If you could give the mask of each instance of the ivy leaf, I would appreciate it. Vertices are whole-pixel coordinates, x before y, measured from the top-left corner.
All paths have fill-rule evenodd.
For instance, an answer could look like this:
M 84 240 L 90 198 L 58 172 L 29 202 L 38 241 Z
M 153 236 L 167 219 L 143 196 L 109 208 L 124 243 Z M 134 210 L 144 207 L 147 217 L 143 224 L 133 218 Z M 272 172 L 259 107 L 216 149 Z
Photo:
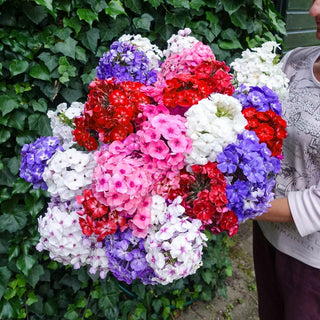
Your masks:
M 2 297 L 7 288 L 7 286 L 9 282 L 11 276 L 11 272 L 10 271 L 6 266 L 2 266 L 1 268 L 0 266 L 0 301 Z
M 4 116 L 9 113 L 13 110 L 19 107 L 19 103 L 18 100 L 13 98 L 5 94 L 0 96 L 0 109 L 2 113 L 2 116 Z
M 148 0 L 148 1 L 154 8 L 158 8 L 160 5 L 161 4 L 165 1 L 161 0 Z
M 44 62 L 45 65 L 51 73 L 58 65 L 58 59 L 56 55 L 51 55 L 51 54 L 47 52 L 43 52 L 37 57 L 40 59 Z
M 7 232 L 13 233 L 21 229 L 26 226 L 27 220 L 27 216 L 28 212 L 24 212 L 20 211 L 21 212 L 11 213 L 13 214 L 3 213 L 0 217 L 0 232 L 9 231 Z
M 97 20 L 98 22 L 98 15 L 93 12 L 92 10 L 88 9 L 78 9 L 77 12 L 78 17 L 82 20 L 86 21 L 90 26 L 91 29 L 92 25 L 92 24 L 94 20 Z
M 63 23 L 64 27 L 69 27 L 75 30 L 77 36 L 81 29 L 81 23 L 78 17 L 74 16 L 69 19 L 65 17 L 64 19 L 63 17 Z
M 27 296 L 26 304 L 29 306 L 38 301 L 38 299 L 34 292 L 35 291 L 30 291 Z
M 142 13 L 142 5 L 141 0 L 127 0 L 126 3 L 126 7 L 128 8 L 135 13 L 139 15 Z
M 245 9 L 246 8 L 240 8 L 237 12 L 231 15 L 231 17 L 230 17 L 233 24 L 234 25 L 244 30 L 248 29 L 247 28 L 247 23 L 248 25 L 247 18 L 248 18 L 247 13 Z
M 35 112 L 38 111 L 44 113 L 46 113 L 48 108 L 47 103 L 47 101 L 43 98 L 38 99 L 40 100 L 32 100 L 31 103 L 30 103 L 33 108 L 33 109 Z
M 227 0 L 222 0 L 221 2 L 223 5 L 226 12 L 228 12 L 229 15 L 231 15 L 239 10 L 240 7 L 243 6 L 243 2 L 242 4 L 241 1 Z
M 141 18 L 134 18 L 133 21 L 134 26 L 138 29 L 142 29 L 145 30 L 150 31 L 151 22 L 155 19 L 150 15 L 148 14 L 143 14 L 142 13 Z
M 40 135 L 46 136 L 50 136 L 52 132 L 49 120 L 47 116 L 42 114 L 37 113 L 29 116 L 28 119 L 29 130 L 33 130 L 37 131 Z
M 56 18 L 56 12 L 52 5 L 52 1 L 54 0 L 32 0 L 34 1 L 40 5 L 44 7 L 49 11 L 52 16 Z
M 64 55 L 72 58 L 75 59 L 76 46 L 78 42 L 70 37 L 63 42 L 59 42 L 54 46 L 54 50 L 52 50 L 56 53 L 60 52 L 61 53 Z
M 172 5 L 176 8 L 180 8 L 182 7 L 188 9 L 190 9 L 190 5 L 189 0 L 167 0 L 168 3 Z
M 25 194 L 30 188 L 30 183 L 21 178 L 20 178 L 16 180 L 13 185 L 13 190 L 12 194 Z M 18 170 L 19 172 L 19 168 L 18 166 Z
M 35 218 L 41 211 L 45 206 L 45 201 L 42 199 L 35 198 L 30 196 L 27 196 L 24 201 L 25 201 L 26 206 L 30 213 L 33 218 Z
M 16 111 L 12 113 L 11 112 L 10 117 L 7 126 L 13 128 L 15 128 L 22 131 L 24 128 L 25 121 L 26 117 L 26 113 L 21 111 Z
M 190 8 L 193 9 L 198 10 L 203 6 L 206 4 L 203 0 L 191 0 L 190 4 Z
M 0 144 L 1 144 L 7 141 L 10 137 L 11 136 L 10 131 L 4 128 L 0 127 Z
M 232 41 L 218 40 L 218 43 L 219 47 L 225 50 L 230 50 L 242 48 L 242 46 L 240 42 L 236 39 L 235 39 Z
M 97 47 L 98 40 L 100 37 L 99 29 L 97 28 L 93 28 L 79 35 L 79 38 L 84 46 L 90 50 L 90 51 L 95 52 L 95 51 Z
M 29 73 L 31 77 L 42 80 L 47 81 L 51 81 L 51 76 L 49 71 L 47 67 L 43 64 L 36 64 L 31 68 Z
M 15 59 L 13 60 L 12 60 L 9 66 L 9 72 L 10 70 L 11 77 L 13 77 L 20 74 L 25 72 L 28 68 L 29 67 L 29 63 L 28 62 L 24 60 L 19 60 Z
M 29 276 L 28 275 L 30 271 L 33 267 L 36 262 L 36 260 L 33 256 L 29 255 L 22 255 L 17 259 L 16 266 L 25 276 Z
M 114 19 L 116 19 L 118 15 L 119 15 L 123 14 L 127 16 L 127 14 L 124 8 L 123 7 L 122 2 L 119 0 L 111 0 L 108 4 L 107 8 L 105 9 L 105 13 L 110 16 Z

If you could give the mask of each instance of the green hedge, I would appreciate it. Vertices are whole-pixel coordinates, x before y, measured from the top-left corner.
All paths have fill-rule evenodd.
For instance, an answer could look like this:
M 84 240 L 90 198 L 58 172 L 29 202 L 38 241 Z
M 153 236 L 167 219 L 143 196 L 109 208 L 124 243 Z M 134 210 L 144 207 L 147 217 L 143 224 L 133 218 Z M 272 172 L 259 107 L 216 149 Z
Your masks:
M 147 37 L 162 49 L 166 48 L 166 40 L 180 29 L 188 27 L 192 30 L 192 35 L 210 46 L 218 59 L 229 63 L 245 49 L 268 40 L 281 41 L 285 33 L 284 22 L 275 10 L 271 0 L 110 0 L 0 0 L 0 211 L 0 319 L 71 319 L 164 319 L 173 318 L 176 311 L 185 307 L 196 299 L 211 301 L 216 294 L 226 295 L 225 278 L 232 275 L 225 235 L 213 236 L 204 254 L 204 265 L 195 275 L 166 286 L 144 286 L 138 282 L 128 287 L 110 275 L 104 281 L 90 276 L 86 270 L 75 271 L 50 260 L 47 253 L 39 253 L 34 249 L 39 237 L 37 231 L 37 217 L 46 210 L 47 195 L 44 191 L 32 189 L 30 184 L 19 178 L 20 150 L 24 144 L 34 142 L 40 135 L 50 135 L 51 131 L 46 113 L 62 102 L 85 101 L 88 84 L 95 78 L 95 69 L 99 59 L 112 43 L 123 34 L 140 34 Z

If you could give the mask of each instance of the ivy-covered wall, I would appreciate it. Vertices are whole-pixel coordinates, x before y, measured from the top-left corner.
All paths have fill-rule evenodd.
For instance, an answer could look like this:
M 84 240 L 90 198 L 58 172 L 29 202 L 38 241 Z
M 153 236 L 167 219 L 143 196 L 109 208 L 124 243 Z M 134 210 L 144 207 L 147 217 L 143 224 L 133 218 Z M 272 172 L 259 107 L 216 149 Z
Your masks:
M 212 300 L 216 293 L 225 294 L 224 278 L 231 275 L 231 268 L 224 236 L 212 237 L 210 245 L 206 250 L 204 264 L 197 274 L 168 286 L 146 287 L 137 282 L 128 288 L 111 276 L 104 280 L 89 276 L 85 270 L 75 271 L 50 260 L 47 254 L 38 252 L 34 249 L 39 237 L 37 231 L 37 217 L 46 210 L 46 193 L 32 188 L 30 184 L 19 178 L 20 152 L 23 145 L 35 141 L 38 136 L 52 134 L 46 114 L 49 109 L 54 109 L 60 102 L 86 101 L 87 86 L 95 77 L 95 68 L 99 59 L 112 43 L 123 34 L 143 34 L 162 49 L 166 48 L 166 40 L 180 29 L 188 27 L 192 30 L 192 35 L 210 46 L 218 59 L 229 63 L 245 49 L 268 40 L 282 41 L 285 30 L 284 22 L 276 11 L 271 0 L 110 0 L 0 0 L 0 227 L 0 319 L 71 319 L 172 319 L 176 310 L 184 307 L 196 299 Z

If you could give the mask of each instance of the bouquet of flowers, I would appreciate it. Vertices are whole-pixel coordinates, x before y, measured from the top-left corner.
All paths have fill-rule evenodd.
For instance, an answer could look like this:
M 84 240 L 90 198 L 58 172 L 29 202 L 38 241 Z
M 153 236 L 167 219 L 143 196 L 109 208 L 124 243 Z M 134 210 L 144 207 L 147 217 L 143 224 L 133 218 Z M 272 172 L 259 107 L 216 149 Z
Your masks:
M 59 104 L 55 111 L 48 112 L 53 133 L 52 137 L 40 137 L 35 142 L 23 147 L 20 176 L 37 188 L 48 190 L 50 197 L 47 212 L 37 220 L 40 239 L 36 249 L 49 251 L 50 258 L 66 265 L 72 265 L 75 269 L 88 266 L 90 272 L 104 278 L 110 272 L 121 281 L 129 284 L 138 279 L 144 284 L 166 284 L 195 273 L 202 263 L 202 251 L 210 234 L 225 232 L 231 237 L 237 233 L 239 223 L 265 212 L 273 198 L 274 178 L 280 168 L 282 142 L 286 135 L 286 123 L 282 118 L 279 94 L 267 83 L 276 83 L 282 93 L 286 88 L 285 76 L 280 87 L 278 65 L 268 65 L 268 79 L 263 83 L 248 83 L 238 66 L 244 63 L 236 59 L 233 76 L 228 65 L 217 60 L 211 48 L 190 35 L 191 29 L 185 29 L 168 39 L 168 47 L 163 51 L 139 35 L 124 35 L 112 44 L 109 51 L 102 56 L 97 67 L 97 77 L 90 85 L 86 103 Z M 258 55 L 274 47 L 268 43 L 251 54 Z M 264 53 L 264 59 L 267 63 L 274 56 Z M 266 76 L 266 70 L 262 67 L 256 73 L 258 79 L 259 72 Z

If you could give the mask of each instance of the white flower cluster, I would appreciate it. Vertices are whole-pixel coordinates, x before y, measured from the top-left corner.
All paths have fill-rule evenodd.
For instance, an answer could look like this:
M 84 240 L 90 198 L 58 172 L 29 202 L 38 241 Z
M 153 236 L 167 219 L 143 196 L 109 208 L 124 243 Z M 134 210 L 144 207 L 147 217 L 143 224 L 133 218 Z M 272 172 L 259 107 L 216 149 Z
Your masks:
M 182 30 L 179 30 L 177 34 L 172 35 L 167 41 L 167 49 L 163 51 L 164 57 L 168 58 L 173 55 L 176 54 L 180 53 L 182 50 L 186 48 L 191 49 L 195 43 L 200 42 L 194 37 L 188 35 L 191 33 L 191 29 L 187 28 L 186 28 Z
M 159 283 L 165 285 L 175 280 L 195 273 L 202 264 L 202 250 L 207 240 L 206 236 L 200 230 L 202 224 L 200 220 L 196 219 L 191 220 L 183 214 L 185 210 L 180 204 L 183 198 L 177 197 L 171 205 L 167 206 L 164 198 L 156 194 L 153 198 L 152 210 L 153 224 L 151 228 L 150 233 L 144 244 L 147 253 L 146 258 L 150 266 L 153 268 L 157 278 L 153 279 Z
M 216 161 L 217 155 L 222 152 L 225 146 L 236 141 L 238 134 L 244 131 L 247 121 L 241 112 L 242 107 L 239 101 L 235 98 L 230 96 L 217 93 L 213 93 L 207 98 L 200 100 L 197 104 L 192 106 L 185 114 L 187 121 L 187 135 L 193 140 L 191 153 L 187 154 L 185 160 L 187 164 L 192 165 L 196 164 L 205 165 L 208 161 L 212 162 Z
M 236 58 L 230 65 L 234 71 L 234 79 L 237 84 L 243 84 L 246 86 L 267 86 L 279 95 L 279 99 L 283 101 L 287 97 L 288 93 L 287 89 L 289 80 L 281 68 L 282 64 L 277 61 L 278 57 L 276 50 L 280 45 L 273 41 L 268 41 L 270 42 L 263 43 L 261 47 L 253 48 L 251 52 L 249 48 L 242 52 L 241 58 Z
M 84 189 L 90 186 L 95 164 L 93 153 L 81 151 L 72 148 L 65 151 L 57 151 L 48 161 L 43 174 L 43 179 L 46 183 L 48 187 L 48 191 L 53 196 L 59 196 L 62 201 L 70 200 L 81 194 Z
M 95 238 L 91 237 L 89 239 L 83 235 L 83 233 L 79 223 L 79 216 L 76 211 L 76 206 L 70 205 L 68 210 L 60 202 L 60 205 L 50 205 L 46 214 L 38 218 L 38 230 L 41 237 L 36 247 L 38 251 L 48 250 L 50 258 L 65 265 L 73 265 L 74 269 L 78 269 L 82 266 L 88 265 L 91 266 L 90 271 L 92 273 L 100 272 L 100 277 L 102 278 L 106 276 L 108 271 L 108 260 L 103 249 L 101 248 L 102 244 L 97 242 Z
M 74 129 L 72 126 L 73 120 L 75 117 L 80 116 L 84 108 L 84 104 L 77 102 L 72 102 L 69 108 L 67 107 L 67 103 L 62 103 L 58 105 L 56 111 L 48 110 L 47 115 L 50 120 L 50 125 L 52 129 L 53 136 L 58 137 L 63 148 L 66 149 L 70 148 L 75 142 L 73 140 L 72 130 Z
M 129 42 L 133 45 L 137 47 L 137 49 L 144 52 L 149 60 L 149 65 L 150 69 L 154 69 L 158 70 L 160 66 L 159 63 L 163 57 L 163 53 L 162 52 L 156 45 L 152 44 L 148 38 L 144 37 L 143 38 L 140 34 L 136 35 L 133 35 L 125 34 L 120 37 L 118 41 L 127 43 Z

